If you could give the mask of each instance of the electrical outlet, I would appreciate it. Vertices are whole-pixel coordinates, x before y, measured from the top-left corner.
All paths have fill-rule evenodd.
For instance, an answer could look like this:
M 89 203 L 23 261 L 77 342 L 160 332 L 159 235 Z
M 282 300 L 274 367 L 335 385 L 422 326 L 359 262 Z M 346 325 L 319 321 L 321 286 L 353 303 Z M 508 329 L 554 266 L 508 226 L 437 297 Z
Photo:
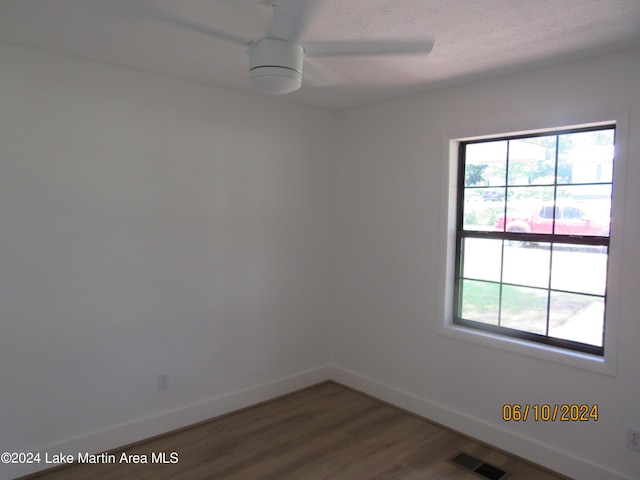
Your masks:
M 157 386 L 158 391 L 165 390 L 169 389 L 168 378 L 168 373 L 163 373 L 158 375 L 158 379 Z
M 628 428 L 627 433 L 626 444 L 627 448 L 640 452 L 640 429 Z

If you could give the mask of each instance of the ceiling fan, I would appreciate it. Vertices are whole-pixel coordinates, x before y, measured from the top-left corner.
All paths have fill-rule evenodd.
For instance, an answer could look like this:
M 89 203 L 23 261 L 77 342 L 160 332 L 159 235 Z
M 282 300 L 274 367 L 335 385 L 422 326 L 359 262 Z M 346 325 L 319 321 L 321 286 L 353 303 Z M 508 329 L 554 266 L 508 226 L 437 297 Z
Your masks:
M 428 54 L 434 46 L 434 40 L 412 41 L 381 40 L 377 41 L 332 41 L 308 42 L 301 39 L 321 0 L 253 0 L 256 4 L 273 9 L 273 16 L 263 37 L 257 40 L 245 39 L 228 32 L 218 30 L 193 22 L 172 17 L 164 19 L 222 40 L 248 47 L 250 86 L 256 90 L 272 94 L 284 94 L 293 92 L 301 87 L 303 64 L 311 69 L 319 83 L 329 84 L 335 83 L 336 75 L 312 60 L 317 57 L 369 56 L 401 54 Z

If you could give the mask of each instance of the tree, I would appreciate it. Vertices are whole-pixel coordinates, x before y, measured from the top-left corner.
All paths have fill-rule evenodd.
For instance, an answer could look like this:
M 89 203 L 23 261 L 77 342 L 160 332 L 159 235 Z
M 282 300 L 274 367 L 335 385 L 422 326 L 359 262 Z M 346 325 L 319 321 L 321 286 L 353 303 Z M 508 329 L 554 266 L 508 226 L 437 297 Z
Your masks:
M 465 186 L 475 186 L 484 183 L 484 173 L 487 166 L 486 164 L 477 165 L 471 164 L 467 164 L 465 167 Z

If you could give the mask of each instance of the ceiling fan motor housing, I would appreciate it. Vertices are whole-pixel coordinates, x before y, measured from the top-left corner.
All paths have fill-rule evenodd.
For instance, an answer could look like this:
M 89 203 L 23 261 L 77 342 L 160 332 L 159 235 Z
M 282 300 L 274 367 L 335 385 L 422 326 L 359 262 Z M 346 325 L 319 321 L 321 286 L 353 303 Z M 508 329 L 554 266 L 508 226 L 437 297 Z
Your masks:
M 274 94 L 283 94 L 292 92 L 300 88 L 302 79 L 302 69 L 304 57 L 304 50 L 299 44 L 284 40 L 269 38 L 264 38 L 250 44 L 248 50 L 250 69 L 250 85 L 257 90 Z

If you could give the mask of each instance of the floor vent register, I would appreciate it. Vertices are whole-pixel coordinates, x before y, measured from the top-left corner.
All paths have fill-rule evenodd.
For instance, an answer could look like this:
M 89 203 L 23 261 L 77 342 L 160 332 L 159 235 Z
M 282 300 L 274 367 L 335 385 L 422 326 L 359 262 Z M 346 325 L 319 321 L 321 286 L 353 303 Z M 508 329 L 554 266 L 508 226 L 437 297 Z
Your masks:
M 448 461 L 452 464 L 469 472 L 473 473 L 480 478 L 491 480 L 505 480 L 508 476 L 507 472 L 499 468 L 463 452 L 461 452 Z

